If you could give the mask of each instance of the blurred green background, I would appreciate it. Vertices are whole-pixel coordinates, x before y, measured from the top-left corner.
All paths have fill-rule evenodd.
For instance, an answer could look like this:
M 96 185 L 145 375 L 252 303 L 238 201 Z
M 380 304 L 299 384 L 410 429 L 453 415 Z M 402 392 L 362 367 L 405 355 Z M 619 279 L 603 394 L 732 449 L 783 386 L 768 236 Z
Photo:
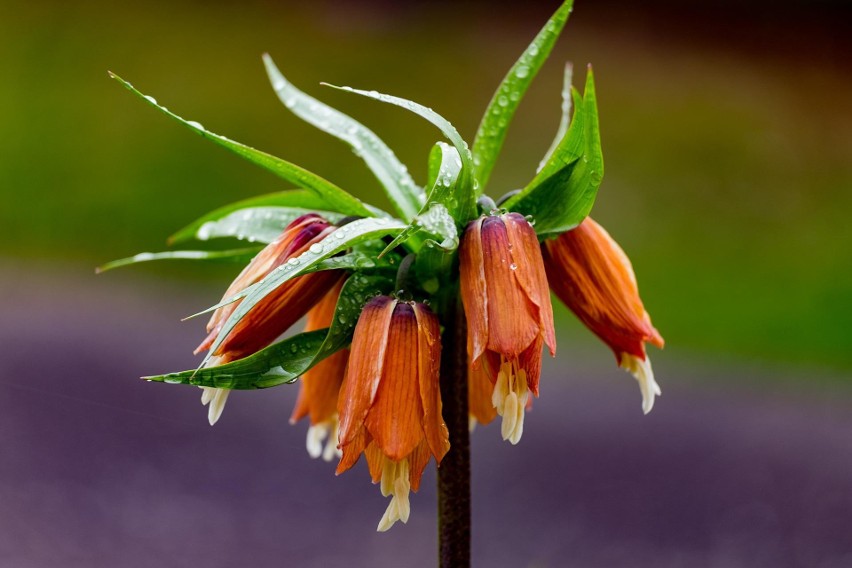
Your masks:
M 404 111 L 321 87 L 319 81 L 372 89 L 414 99 L 444 114 L 470 142 L 481 114 L 499 80 L 558 3 L 341 2 L 289 3 L 138 3 L 13 1 L 0 4 L 0 222 L 7 236 L 0 241 L 3 263 L 21 270 L 45 264 L 86 267 L 144 250 L 162 250 L 169 234 L 208 210 L 238 199 L 286 188 L 279 179 L 212 145 L 143 104 L 106 76 L 111 69 L 179 114 L 217 132 L 303 165 L 376 204 L 384 203 L 376 181 L 347 147 L 289 115 L 270 89 L 259 56 L 268 50 L 287 77 L 306 91 L 358 118 L 382 136 L 423 183 L 428 151 L 439 135 L 431 126 Z M 852 78 L 839 5 L 818 2 L 819 10 L 715 2 L 696 13 L 674 3 L 631 4 L 580 0 L 561 40 L 520 109 L 489 189 L 496 196 L 527 183 L 558 125 L 563 63 L 575 62 L 575 83 L 582 83 L 586 62 L 595 64 L 607 172 L 594 213 L 633 259 L 645 304 L 675 355 L 762 361 L 813 369 L 841 369 L 852 363 L 852 223 Z M 167 264 L 129 269 L 212 291 L 202 298 L 214 299 L 236 269 L 232 266 L 206 267 Z M 565 333 L 584 333 L 560 307 Z

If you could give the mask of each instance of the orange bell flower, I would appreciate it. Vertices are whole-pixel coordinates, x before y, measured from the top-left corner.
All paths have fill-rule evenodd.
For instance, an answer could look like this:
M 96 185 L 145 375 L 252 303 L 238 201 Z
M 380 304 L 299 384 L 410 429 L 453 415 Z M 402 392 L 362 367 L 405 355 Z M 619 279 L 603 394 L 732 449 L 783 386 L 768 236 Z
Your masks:
M 587 217 L 578 227 L 544 243 L 543 254 L 550 285 L 556 294 L 590 330 L 612 349 L 620 366 L 633 374 L 639 383 L 643 399 L 643 410 L 645 414 L 652 410 L 655 395 L 661 395 L 661 390 L 655 380 L 649 359 L 646 354 L 644 343 L 649 342 L 662 349 L 665 341 L 653 326 L 640 298 L 635 276 L 630 261 L 621 248 L 599 224 Z
M 439 383 L 441 345 L 438 319 L 425 304 L 398 300 L 385 296 L 378 296 L 366 304 L 356 326 L 350 350 L 349 366 L 340 393 L 338 404 L 342 458 L 337 468 L 338 475 L 351 468 L 364 452 L 374 484 L 381 482 L 382 495 L 391 497 L 390 503 L 378 526 L 378 531 L 386 531 L 397 521 L 407 522 L 410 513 L 409 492 L 418 490 L 422 473 L 432 455 L 438 464 L 449 449 L 448 431 L 443 420 Z
M 556 345 L 551 302 L 539 244 L 535 232 L 529 222 L 518 212 L 477 218 L 467 226 L 460 248 L 460 274 L 461 294 L 468 325 L 468 350 L 474 394 L 482 389 L 474 381 L 482 379 L 475 375 L 483 369 L 493 386 L 491 398 L 492 405 L 503 419 L 501 432 L 504 439 L 516 445 L 522 436 L 524 416 L 530 393 L 538 397 L 543 343 L 554 356 Z
M 302 376 L 299 394 L 290 421 L 291 425 L 308 415 L 310 420 L 306 444 L 309 455 L 313 458 L 323 457 L 324 461 L 331 461 L 336 455 L 339 459 L 342 455 L 337 447 L 339 423 L 337 409 L 337 401 L 341 384 L 343 380 L 349 356 L 349 349 L 342 349 L 321 361 Z M 305 331 L 311 331 L 330 327 L 343 283 L 341 279 L 336 286 L 315 306 L 308 312 Z M 324 448 L 322 443 L 327 440 Z
M 341 277 L 340 271 L 319 271 L 294 278 L 283 283 L 252 308 L 232 330 L 207 362 L 207 366 L 215 366 L 248 356 L 262 349 L 270 344 L 304 315 Z M 224 294 L 223 300 L 230 298 L 259 281 L 278 267 L 301 254 L 335 230 L 334 226 L 317 214 L 306 214 L 296 219 L 287 226 L 278 238 L 260 251 L 235 279 Z M 228 318 L 236 308 L 240 300 L 216 309 L 207 325 L 208 336 L 195 350 L 196 354 L 210 348 Z M 229 393 L 228 389 L 201 387 L 204 391 L 201 400 L 205 406 L 209 403 L 208 420 L 212 426 L 220 417 Z
M 480 365 L 479 369 L 474 369 L 469 364 L 468 373 L 468 397 L 469 427 L 471 431 L 475 428 L 476 424 L 489 424 L 497 415 L 497 411 L 492 402 L 492 398 L 494 386 L 489 378 L 489 374 L 485 365 Z

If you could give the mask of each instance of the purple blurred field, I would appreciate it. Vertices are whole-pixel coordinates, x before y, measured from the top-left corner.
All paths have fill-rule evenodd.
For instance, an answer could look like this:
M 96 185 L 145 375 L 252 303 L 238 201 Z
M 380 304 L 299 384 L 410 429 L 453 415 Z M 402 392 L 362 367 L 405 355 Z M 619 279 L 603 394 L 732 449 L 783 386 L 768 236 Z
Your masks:
M 133 377 L 192 365 L 189 353 L 201 334 L 201 322 L 180 323 L 178 319 L 211 299 L 191 296 L 188 290 L 146 283 L 137 275 L 92 276 L 82 271 L 21 270 L 7 264 L 0 271 L 5 308 L 0 330 L 0 448 L 0 567 L 284 566 L 433 566 L 436 551 L 434 472 L 429 471 L 420 494 L 413 497 L 412 521 L 383 535 L 373 532 L 386 504 L 362 465 L 336 479 L 331 465 L 308 459 L 304 449 L 305 425 L 287 425 L 297 387 L 234 393 L 218 426 L 209 428 L 195 388 L 142 383 Z M 477 566 L 580 567 L 839 567 L 852 565 L 852 394 L 835 383 L 808 388 L 805 381 L 774 381 L 768 371 L 688 364 L 673 345 L 654 359 L 664 394 L 651 416 L 643 417 L 635 381 L 613 368 L 610 356 L 591 342 L 573 346 L 563 339 L 558 358 L 550 363 L 520 446 L 500 442 L 497 427 L 481 428 L 474 433 L 474 561 Z

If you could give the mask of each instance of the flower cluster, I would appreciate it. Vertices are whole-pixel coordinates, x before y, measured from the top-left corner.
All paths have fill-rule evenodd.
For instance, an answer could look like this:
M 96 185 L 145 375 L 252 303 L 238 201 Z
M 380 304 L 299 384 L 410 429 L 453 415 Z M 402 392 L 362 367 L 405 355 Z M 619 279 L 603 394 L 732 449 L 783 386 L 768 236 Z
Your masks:
M 498 204 L 483 194 L 512 116 L 533 77 L 548 56 L 571 10 L 568 0 L 556 12 L 504 79 L 486 112 L 471 149 L 451 124 L 432 110 L 407 100 L 370 91 L 347 90 L 410 110 L 436 125 L 452 144 L 438 141 L 430 157 L 430 181 L 421 188 L 378 136 L 358 122 L 295 88 L 266 56 L 267 71 L 278 97 L 298 116 L 351 145 L 384 186 L 394 213 L 370 206 L 320 176 L 206 130 L 197 122 L 184 120 L 124 82 L 126 87 L 197 133 L 301 187 L 217 209 L 174 236 L 173 241 L 234 237 L 266 246 L 239 250 L 148 253 L 113 263 L 109 267 L 157 258 L 253 257 L 223 295 L 207 327 L 207 336 L 195 351 L 207 353 L 199 369 L 146 378 L 201 386 L 211 426 L 219 419 L 231 389 L 263 389 L 302 380 L 291 423 L 310 418 L 306 444 L 311 457 L 337 461 L 337 474 L 350 470 L 363 454 L 373 481 L 390 500 L 378 527 L 381 532 L 410 517 L 409 492 L 416 491 L 430 459 L 440 466 L 452 443 L 441 409 L 442 327 L 455 324 L 444 320 L 461 302 L 467 325 L 467 385 L 470 425 L 486 424 L 500 415 L 502 438 L 515 445 L 522 439 L 526 411 L 539 394 L 543 352 L 557 353 L 551 290 L 585 325 L 614 351 L 618 364 L 638 379 L 646 414 L 660 393 L 644 344 L 664 345 L 642 304 L 630 260 L 609 234 L 588 216 L 603 175 L 594 80 L 590 67 L 582 95 L 570 87 L 570 67 L 566 79 L 562 122 L 553 144 L 530 183 Z M 306 315 L 306 331 L 278 340 Z

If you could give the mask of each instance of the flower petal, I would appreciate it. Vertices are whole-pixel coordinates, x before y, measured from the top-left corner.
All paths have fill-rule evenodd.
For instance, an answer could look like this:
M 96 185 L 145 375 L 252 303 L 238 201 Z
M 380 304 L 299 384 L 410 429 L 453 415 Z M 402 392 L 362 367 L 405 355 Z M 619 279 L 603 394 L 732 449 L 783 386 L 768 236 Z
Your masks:
M 540 336 L 518 357 L 518 367 L 525 372 L 527 384 L 530 390 L 536 397 L 539 396 L 539 382 L 541 370 L 541 366 L 543 342 L 543 338 Z
M 534 230 L 528 221 L 521 215 L 517 213 L 509 213 L 503 217 L 507 231 L 513 263 L 517 268 L 514 272 L 517 280 L 531 302 L 538 307 L 540 325 L 551 354 L 555 355 L 556 347 L 555 332 L 550 292 L 539 242 Z
M 366 304 L 359 317 L 354 333 L 346 376 L 341 387 L 338 402 L 338 410 L 340 418 L 340 439 L 342 447 L 349 444 L 358 433 L 376 396 L 385 363 L 391 318 L 397 302 L 388 296 L 378 296 Z
M 364 422 L 365 426 L 388 458 L 395 461 L 405 458 L 424 437 L 421 421 L 423 410 L 420 397 L 418 376 L 419 370 L 418 330 L 417 319 L 411 305 L 398 301 L 391 318 L 384 363 L 376 396 Z M 371 350 L 370 355 L 375 357 L 375 352 Z M 353 354 L 357 347 L 353 344 Z
M 416 492 L 419 490 L 420 482 L 424 471 L 431 457 L 431 453 L 427 443 L 424 441 L 419 444 L 409 456 L 409 477 L 411 489 Z
M 465 231 L 461 244 L 459 253 L 460 263 L 460 290 L 467 322 L 468 350 L 469 358 L 476 364 L 486 348 L 488 341 L 488 313 L 487 306 L 488 302 L 487 287 L 484 270 L 484 262 L 481 239 L 482 218 L 470 222 Z
M 337 400 L 348 362 L 349 350 L 343 349 L 324 359 L 301 377 L 299 395 L 289 422 L 294 423 L 309 414 L 312 426 L 327 421 L 337 413 Z M 343 279 L 340 279 L 335 287 L 326 294 L 324 298 L 308 312 L 305 331 L 310 331 L 327 328 L 331 325 L 339 295 L 343 285 Z
M 358 460 L 362 452 L 367 448 L 372 441 L 369 433 L 365 428 L 361 427 L 353 434 L 350 442 L 345 445 L 340 445 L 342 456 L 335 471 L 336 475 L 339 475 L 352 467 Z
M 538 309 L 526 296 L 518 284 L 515 274 L 518 267 L 513 262 L 506 228 L 501 217 L 486 217 L 482 223 L 481 236 L 484 272 L 487 283 L 488 349 L 509 357 L 518 354 L 529 346 L 533 339 L 540 334 L 540 326 L 537 313 Z
M 621 248 L 604 229 L 590 218 L 586 218 L 580 226 L 544 244 L 545 264 L 550 284 L 557 295 L 575 314 L 582 322 L 611 348 L 620 362 L 622 353 L 627 353 L 641 359 L 645 357 L 644 341 L 649 341 L 659 346 L 663 345 L 663 339 L 653 327 L 640 299 L 631 263 Z
M 430 449 L 438 464 L 449 449 L 449 434 L 442 416 L 442 404 L 440 390 L 440 364 L 441 352 L 440 329 L 438 318 L 423 304 L 414 304 L 414 311 L 417 321 L 418 328 L 419 392 L 423 409 L 422 426 Z
M 497 413 L 492 403 L 492 399 L 493 385 L 488 376 L 488 372 L 484 363 L 479 369 L 468 368 L 468 386 L 469 414 L 479 423 L 484 424 L 488 424 L 496 417 Z

